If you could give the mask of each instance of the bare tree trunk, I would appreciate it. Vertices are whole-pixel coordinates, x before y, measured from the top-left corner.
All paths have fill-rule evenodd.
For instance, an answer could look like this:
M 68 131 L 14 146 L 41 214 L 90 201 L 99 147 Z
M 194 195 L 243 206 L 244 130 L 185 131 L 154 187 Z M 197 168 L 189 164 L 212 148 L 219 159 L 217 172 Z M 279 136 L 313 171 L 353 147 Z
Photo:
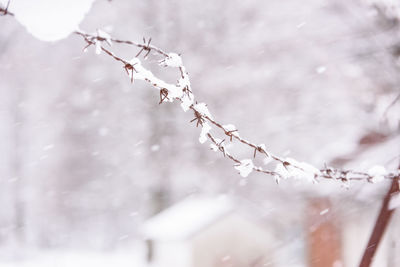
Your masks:
M 371 235 L 367 246 L 365 250 L 361 261 L 359 267 L 369 267 L 371 264 L 377 249 L 389 222 L 394 211 L 394 209 L 388 209 L 389 203 L 392 195 L 400 191 L 399 176 L 396 176 L 393 180 L 390 188 L 385 197 L 378 217 Z

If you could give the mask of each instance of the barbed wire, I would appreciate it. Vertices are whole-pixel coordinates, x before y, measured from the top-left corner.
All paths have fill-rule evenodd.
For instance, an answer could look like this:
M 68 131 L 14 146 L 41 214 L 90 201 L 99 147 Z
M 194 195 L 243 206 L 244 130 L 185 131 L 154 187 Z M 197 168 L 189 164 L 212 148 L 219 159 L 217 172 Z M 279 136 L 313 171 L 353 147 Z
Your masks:
M 306 177 L 315 183 L 320 178 L 342 181 L 346 183 L 353 180 L 363 180 L 373 183 L 388 179 L 398 178 L 400 174 L 400 168 L 394 172 L 388 172 L 381 166 L 374 166 L 367 172 L 363 172 L 351 170 L 346 170 L 330 167 L 325 164 L 324 168 L 319 169 L 309 164 L 303 162 L 299 162 L 294 159 L 280 157 L 267 150 L 265 144 L 257 144 L 240 137 L 239 132 L 232 124 L 224 125 L 213 119 L 205 103 L 198 103 L 194 101 L 194 96 L 191 88 L 189 76 L 180 56 L 175 53 L 168 53 L 158 47 L 151 45 L 151 37 L 147 41 L 144 37 L 142 43 L 114 38 L 107 33 L 101 30 L 97 30 L 97 34 L 91 34 L 80 31 L 73 32 L 82 37 L 86 43 L 84 50 L 91 46 L 95 46 L 97 54 L 104 52 L 115 60 L 123 64 L 123 68 L 130 77 L 132 84 L 135 79 L 146 81 L 159 91 L 160 95 L 160 99 L 159 104 L 176 100 L 180 102 L 184 111 L 193 110 L 195 118 L 191 121 L 196 121 L 196 127 L 201 126 L 202 130 L 199 139 L 202 144 L 207 140 L 211 141 L 211 148 L 215 151 L 220 151 L 224 157 L 229 159 L 235 163 L 234 167 L 238 170 L 241 175 L 245 177 L 252 171 L 260 172 L 274 176 L 277 182 L 282 178 L 287 178 L 291 177 L 300 178 Z M 277 162 L 275 171 L 264 169 L 260 166 L 254 166 L 252 159 L 246 159 L 240 160 L 227 151 L 225 144 L 225 139 L 221 140 L 210 133 L 211 127 L 208 122 L 219 129 L 228 138 L 231 143 L 234 139 L 253 150 L 253 158 L 256 158 L 257 154 L 263 155 L 268 160 L 272 160 Z M 142 66 L 139 57 L 144 52 L 143 58 L 146 59 L 151 52 L 154 52 L 163 58 L 158 62 L 166 67 L 175 67 L 179 69 L 181 77 L 176 85 L 170 84 L 156 77 L 148 70 Z M 118 56 L 109 49 L 104 47 L 105 42 L 111 47 L 112 43 L 129 45 L 137 47 L 139 51 L 133 59 L 129 60 L 124 59 Z M 9 0 L 4 8 L 0 6 L 0 15 L 8 15 L 15 16 L 8 9 L 10 2 Z
M 5 16 L 7 15 L 14 16 L 14 14 L 8 10 L 10 4 L 10 0 L 6 3 L 8 4 L 4 7 L 3 8 L 0 4 L 0 16 Z
M 175 53 L 168 53 L 153 45 L 150 45 L 151 39 L 147 40 L 143 37 L 143 43 L 117 39 L 110 36 L 106 33 L 98 30 L 96 34 L 90 34 L 80 31 L 74 32 L 83 38 L 86 43 L 85 50 L 90 46 L 96 46 L 96 50 L 103 51 L 115 60 L 121 62 L 132 82 L 136 79 L 146 81 L 160 92 L 160 104 L 167 102 L 179 101 L 184 111 L 192 110 L 195 118 L 190 122 L 195 122 L 196 127 L 201 127 L 200 142 L 203 143 L 208 139 L 211 143 L 211 148 L 215 151 L 219 151 L 226 158 L 234 162 L 234 166 L 244 178 L 252 171 L 263 173 L 274 176 L 277 182 L 283 178 L 293 177 L 297 178 L 306 177 L 310 180 L 317 181 L 321 178 L 341 181 L 347 183 L 353 180 L 362 180 L 374 183 L 386 179 L 392 179 L 399 176 L 399 170 L 396 172 L 386 172 L 379 168 L 367 172 L 363 172 L 351 170 L 346 170 L 325 166 L 319 169 L 309 164 L 299 162 L 293 159 L 280 157 L 267 150 L 265 144 L 257 144 L 241 137 L 238 130 L 234 125 L 224 125 L 213 118 L 205 103 L 199 103 L 194 100 L 194 96 L 191 88 L 189 76 L 187 72 L 180 56 Z M 180 78 L 177 84 L 169 84 L 156 77 L 148 70 L 142 66 L 139 58 L 144 51 L 144 61 L 150 53 L 153 52 L 161 57 L 159 64 L 165 67 L 174 67 L 179 69 L 180 73 Z M 231 142 L 235 140 L 241 144 L 250 148 L 254 151 L 252 157 L 255 158 L 260 155 L 270 160 L 277 162 L 276 170 L 270 170 L 254 165 L 252 159 L 240 159 L 229 152 L 225 145 L 227 139 Z M 137 47 L 139 50 L 135 57 L 131 60 L 123 59 L 104 46 L 107 44 L 111 47 L 111 43 L 125 44 Z M 226 139 L 221 140 L 209 131 L 213 129 L 210 125 L 215 126 L 224 135 Z

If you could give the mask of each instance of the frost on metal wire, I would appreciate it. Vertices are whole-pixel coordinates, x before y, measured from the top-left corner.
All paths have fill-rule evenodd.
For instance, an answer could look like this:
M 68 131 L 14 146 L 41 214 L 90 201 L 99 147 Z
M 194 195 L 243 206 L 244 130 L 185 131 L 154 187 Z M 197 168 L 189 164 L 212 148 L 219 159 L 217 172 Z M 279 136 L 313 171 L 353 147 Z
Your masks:
M 208 140 L 207 136 L 212 128 L 211 127 L 208 123 L 203 123 L 199 139 L 199 141 L 202 145 L 204 143 Z
M 239 173 L 242 177 L 246 177 L 253 171 L 254 167 L 253 161 L 250 159 L 242 159 L 239 164 L 235 166 L 235 169 L 239 171 Z
M 383 181 L 387 172 L 385 168 L 384 167 L 379 165 L 376 165 L 372 167 L 366 172 L 371 176 L 370 181 L 373 183 L 377 183 Z
M 195 105 L 194 106 L 193 108 L 203 116 L 205 116 L 211 119 L 212 119 L 211 113 L 209 111 L 206 104 L 204 103 L 200 103 Z
M 132 83 L 136 80 L 142 80 L 148 83 L 160 93 L 160 104 L 166 102 L 179 102 L 184 112 L 192 110 L 194 118 L 190 121 L 200 128 L 199 143 L 211 142 L 210 147 L 213 151 L 221 152 L 223 156 L 234 163 L 234 167 L 242 177 L 246 177 L 253 171 L 259 172 L 273 176 L 278 183 L 280 179 L 301 179 L 311 182 L 316 182 L 321 178 L 337 180 L 347 184 L 351 180 L 362 180 L 374 183 L 387 179 L 392 179 L 398 176 L 398 173 L 389 173 L 381 166 L 374 166 L 367 173 L 348 170 L 343 170 L 327 167 L 319 169 L 307 163 L 301 162 L 291 158 L 283 158 L 275 155 L 267 150 L 266 144 L 257 144 L 241 137 L 236 126 L 229 124 L 223 124 L 214 119 L 206 103 L 199 103 L 195 101 L 188 73 L 179 54 L 175 53 L 167 53 L 157 47 L 150 45 L 151 39 L 143 39 L 143 43 L 115 39 L 102 30 L 97 30 L 97 34 L 89 34 L 81 32 L 75 32 L 84 38 L 87 44 L 86 48 L 93 45 L 97 52 L 103 52 L 122 64 Z M 139 57 L 144 50 L 143 61 L 151 53 L 162 58 L 158 61 L 160 66 L 178 69 L 180 75 L 175 84 L 168 83 L 157 77 L 149 70 L 143 66 Z M 253 149 L 253 158 L 262 157 L 265 165 L 275 164 L 274 170 L 266 169 L 255 165 L 252 159 L 240 159 L 225 149 L 227 141 L 232 145 L 234 140 L 238 144 Z M 132 45 L 140 49 L 136 56 L 129 60 L 122 59 L 109 50 L 113 43 Z
M 275 177 L 278 183 L 281 177 L 285 179 L 289 178 L 300 179 L 305 179 L 310 182 L 314 182 L 317 177 L 321 175 L 321 174 L 320 170 L 309 164 L 302 162 L 298 162 L 294 159 L 290 158 L 286 158 L 284 162 L 280 163 L 278 163 L 274 171 L 278 174 Z
M 169 53 L 164 59 L 159 62 L 166 67 L 179 67 L 183 66 L 182 60 L 180 56 L 178 54 L 174 53 Z
M 0 0 L 0 14 L 14 16 L 29 32 L 40 40 L 49 41 L 55 41 L 64 38 L 73 32 L 82 37 L 87 44 L 83 51 L 94 45 L 96 54 L 104 53 L 121 63 L 129 78 L 132 83 L 136 80 L 143 80 L 159 91 L 160 95 L 160 103 L 179 101 L 184 112 L 193 111 L 195 125 L 201 128 L 199 142 L 204 144 L 207 140 L 211 141 L 211 149 L 222 153 L 224 157 L 234 162 L 235 169 L 243 176 L 247 176 L 253 171 L 264 173 L 275 177 L 277 181 L 282 178 L 300 178 L 314 182 L 321 178 L 337 180 L 347 184 L 351 180 L 361 180 L 373 183 L 379 182 L 385 179 L 393 179 L 399 176 L 399 169 L 395 172 L 387 172 L 382 166 L 374 166 L 367 172 L 337 169 L 326 166 L 322 169 L 318 169 L 311 165 L 288 158 L 284 159 L 268 151 L 266 144 L 257 144 L 241 137 L 237 128 L 230 124 L 223 125 L 214 119 L 205 103 L 197 103 L 194 99 L 190 79 L 180 55 L 176 53 L 167 53 L 155 46 L 151 45 L 151 38 L 147 40 L 143 37 L 143 43 L 141 43 L 113 38 L 106 32 L 100 29 L 94 34 L 88 34 L 78 30 L 78 26 L 94 0 L 84 0 L 74 4 L 66 0 L 55 1 L 49 0 L 39 0 L 35 1 L 23 0 L 13 2 L 12 8 L 6 0 Z M 144 51 L 144 61 L 151 52 L 160 56 L 159 65 L 179 69 L 180 77 L 175 84 L 170 84 L 157 77 L 149 70 L 143 67 L 139 58 Z M 253 157 L 262 156 L 265 165 L 275 164 L 274 171 L 255 166 L 252 159 L 239 159 L 226 150 L 225 142 L 231 142 L 234 140 L 244 146 L 253 149 Z M 133 59 L 127 60 L 116 55 L 110 49 L 113 43 L 135 46 L 140 50 Z M 210 133 L 213 127 L 230 140 L 218 138 Z M 384 6 L 394 11 L 395 16 L 398 20 L 399 9 L 390 4 Z M 52 10 L 41 16 L 37 16 L 40 10 Z M 65 5 L 69 7 L 68 12 L 64 12 Z M 55 16 L 46 16 L 50 14 L 59 14 Z

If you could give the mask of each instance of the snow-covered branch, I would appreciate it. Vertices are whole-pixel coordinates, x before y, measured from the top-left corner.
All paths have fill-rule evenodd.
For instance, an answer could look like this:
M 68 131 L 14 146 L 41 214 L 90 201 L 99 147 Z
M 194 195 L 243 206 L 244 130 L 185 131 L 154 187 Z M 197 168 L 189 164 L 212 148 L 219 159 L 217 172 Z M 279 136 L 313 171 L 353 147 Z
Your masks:
M 399 176 L 399 171 L 393 172 L 388 172 L 381 166 L 372 166 L 368 172 L 361 172 L 350 170 L 344 170 L 333 168 L 326 166 L 320 169 L 306 163 L 290 158 L 285 158 L 278 156 L 267 150 L 266 145 L 255 143 L 241 137 L 238 129 L 233 124 L 223 124 L 217 121 L 212 115 L 205 103 L 199 103 L 195 100 L 190 81 L 189 75 L 184 65 L 181 56 L 175 53 L 168 53 L 157 47 L 150 44 L 151 39 L 145 40 L 141 43 L 113 38 L 103 31 L 98 30 L 96 34 L 90 34 L 79 31 L 75 32 L 79 36 L 83 37 L 86 43 L 84 50 L 91 46 L 94 46 L 97 54 L 104 52 L 115 60 L 121 62 L 132 83 L 136 80 L 142 80 L 147 82 L 160 93 L 160 103 L 176 101 L 180 103 L 181 107 L 184 112 L 191 110 L 194 116 L 193 121 L 196 126 L 201 128 L 199 140 L 202 143 L 211 142 L 210 148 L 215 151 L 220 153 L 226 158 L 234 162 L 234 168 L 244 177 L 248 176 L 252 171 L 263 173 L 274 176 L 277 182 L 281 179 L 294 178 L 305 179 L 316 183 L 320 178 L 337 180 L 346 183 L 352 180 L 363 180 L 373 183 L 381 181 L 385 179 L 392 179 Z M 165 67 L 176 68 L 179 70 L 180 76 L 175 84 L 168 83 L 157 77 L 149 70 L 144 67 L 141 63 L 141 54 L 144 61 L 150 53 L 160 56 L 159 65 Z M 274 170 L 265 169 L 260 166 L 256 166 L 251 158 L 241 159 L 229 152 L 225 144 L 234 140 L 238 141 L 238 144 L 251 148 L 254 152 L 251 156 L 255 159 L 258 155 L 276 163 Z M 112 43 L 136 46 L 139 50 L 135 57 L 129 60 L 120 57 L 114 54 L 110 49 Z M 222 135 L 225 138 L 217 138 Z

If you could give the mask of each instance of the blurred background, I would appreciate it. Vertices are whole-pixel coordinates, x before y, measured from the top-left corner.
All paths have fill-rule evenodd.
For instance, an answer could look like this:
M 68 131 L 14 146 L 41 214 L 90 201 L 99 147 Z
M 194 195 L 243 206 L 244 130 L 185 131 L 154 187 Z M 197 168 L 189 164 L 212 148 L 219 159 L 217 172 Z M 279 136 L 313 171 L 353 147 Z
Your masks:
M 3 16 L 0 22 L 0 266 L 225 266 L 315 266 L 357 266 L 370 234 L 389 183 L 368 184 L 364 182 L 341 183 L 325 181 L 313 184 L 295 180 L 283 180 L 278 186 L 272 177 L 257 173 L 242 179 L 229 161 L 198 142 L 199 129 L 190 124 L 192 114 L 182 112 L 176 103 L 159 105 L 159 93 L 142 82 L 131 83 L 120 65 L 104 54 L 97 56 L 92 48 L 84 54 L 85 41 L 74 35 L 52 44 L 34 39 L 12 16 Z M 336 167 L 365 170 L 378 163 L 393 172 L 399 164 L 400 144 L 399 120 L 400 114 L 400 5 L 398 1 L 330 0 L 285 1 L 179 0 L 113 1 L 96 0 L 79 28 L 90 33 L 99 28 L 120 39 L 137 40 L 152 37 L 152 43 L 166 51 L 180 53 L 189 72 L 196 100 L 205 103 L 218 121 L 235 124 L 242 136 L 257 143 L 265 143 L 269 151 L 322 167 L 326 164 Z M 400 267 L 400 216 L 396 211 L 375 259 L 375 266 Z M 113 50 L 129 59 L 137 55 L 138 49 L 113 44 Z M 151 55 L 148 60 L 153 72 L 162 77 L 164 69 L 157 66 L 157 58 Z M 238 150 L 239 158 L 250 158 L 254 151 Z

